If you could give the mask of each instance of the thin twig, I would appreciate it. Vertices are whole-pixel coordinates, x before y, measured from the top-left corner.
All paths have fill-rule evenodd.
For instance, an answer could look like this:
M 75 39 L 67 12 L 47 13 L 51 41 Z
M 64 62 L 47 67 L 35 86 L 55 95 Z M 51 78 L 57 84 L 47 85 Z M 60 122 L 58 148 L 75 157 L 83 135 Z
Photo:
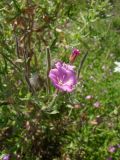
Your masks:
M 18 37 L 16 35 L 15 30 L 14 33 L 16 44 L 16 49 L 17 57 L 20 58 L 19 47 Z
M 0 106 L 4 105 L 8 105 L 15 104 L 8 101 L 3 100 L 2 102 L 0 99 Z
M 51 108 L 54 104 L 58 96 L 58 95 L 55 91 L 55 95 L 54 93 L 53 98 L 49 105 L 47 109 Z
M 30 75 L 27 63 L 27 56 L 26 58 L 27 53 L 25 52 L 27 52 L 25 47 L 24 56 L 24 61 L 25 65 L 24 63 L 25 67 L 25 73 L 24 73 L 26 81 L 28 85 L 29 89 L 32 93 L 33 94 L 34 94 L 34 90 L 29 80 L 29 73 Z
M 51 101 L 48 105 L 46 109 L 45 107 L 45 111 L 48 112 L 52 111 L 53 109 L 53 107 L 59 95 L 59 91 L 56 89 L 54 93 Z
M 79 79 L 80 73 L 84 63 L 88 55 L 88 52 L 86 52 L 81 61 L 79 65 L 79 66 L 77 74 L 77 78 Z
M 17 65 L 12 62 L 13 61 L 9 59 L 8 56 L 4 55 L 5 54 L 0 53 L 4 58 L 12 64 L 15 68 L 16 69 L 20 72 L 21 72 L 21 70 Z
M 50 51 L 49 47 L 46 48 L 46 52 L 47 64 L 47 90 L 49 94 L 50 92 L 50 85 L 49 72 L 51 68 L 51 58 Z
M 18 2 L 16 0 L 12 0 L 15 8 L 19 14 L 20 12 L 21 14 L 21 11 L 19 7 Z

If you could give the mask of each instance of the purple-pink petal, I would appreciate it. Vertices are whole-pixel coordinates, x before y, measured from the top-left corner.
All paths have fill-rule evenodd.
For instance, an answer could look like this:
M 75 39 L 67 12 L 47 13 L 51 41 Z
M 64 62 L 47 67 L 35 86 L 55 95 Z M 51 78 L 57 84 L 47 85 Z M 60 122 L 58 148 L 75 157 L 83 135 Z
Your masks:
M 63 63 L 63 68 L 67 69 L 65 70 L 70 70 L 74 72 L 74 70 L 75 66 Z
M 56 68 L 58 68 L 62 66 L 62 62 L 60 61 L 58 61 L 55 65 Z
M 116 147 L 114 146 L 110 146 L 108 149 L 108 150 L 110 153 L 114 153 L 116 151 Z
M 108 157 L 110 158 L 107 158 L 107 160 L 112 160 L 112 157 Z
M 8 154 L 4 156 L 3 159 L 4 160 L 9 160 L 10 159 L 10 155 Z
M 54 86 L 58 89 L 62 91 L 71 92 L 72 92 L 77 82 L 77 80 L 74 69 L 74 66 L 60 62 L 58 62 L 55 64 L 55 68 L 50 70 L 49 74 L 49 78 L 50 78 Z
M 72 92 L 73 91 L 73 87 L 68 85 L 63 85 L 58 87 L 60 88 L 58 89 L 68 92 Z
M 101 107 L 100 106 L 100 102 L 96 101 L 98 102 L 96 102 L 92 105 L 97 108 Z
M 117 147 L 120 148 L 120 144 L 117 144 Z

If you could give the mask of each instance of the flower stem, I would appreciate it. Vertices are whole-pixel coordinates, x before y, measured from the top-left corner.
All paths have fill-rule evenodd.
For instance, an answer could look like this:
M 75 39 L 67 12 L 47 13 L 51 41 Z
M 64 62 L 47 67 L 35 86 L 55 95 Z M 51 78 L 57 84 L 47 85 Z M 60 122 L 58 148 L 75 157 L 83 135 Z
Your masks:
M 53 93 L 53 98 L 48 107 L 49 108 L 51 108 L 54 104 L 58 96 L 58 90 L 56 88 L 54 95 Z
M 50 85 L 49 72 L 51 68 L 51 58 L 50 51 L 49 47 L 46 48 L 46 52 L 47 64 L 47 89 L 48 95 L 50 92 Z
M 88 52 L 86 52 L 81 61 L 79 65 L 78 72 L 77 73 L 77 77 L 79 81 L 79 79 L 81 70 L 86 59 L 88 55 Z

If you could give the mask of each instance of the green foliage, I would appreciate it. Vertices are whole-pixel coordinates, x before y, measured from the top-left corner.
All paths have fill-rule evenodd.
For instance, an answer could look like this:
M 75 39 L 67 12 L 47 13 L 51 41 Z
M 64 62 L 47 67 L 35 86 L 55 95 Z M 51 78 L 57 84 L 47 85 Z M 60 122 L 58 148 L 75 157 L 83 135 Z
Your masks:
M 119 1 L 97 0 L 60 0 L 44 0 L 40 1 L 36 0 L 5 0 L 0 2 L 0 90 L 0 159 L 6 154 L 10 154 L 12 160 L 16 159 L 25 160 L 103 160 L 111 157 L 115 160 L 120 159 L 120 148 L 114 153 L 109 153 L 108 148 L 115 145 L 120 144 L 120 73 L 114 73 L 114 61 L 120 61 L 120 40 L 119 36 L 120 22 L 119 14 L 120 5 Z M 52 85 L 48 86 L 47 72 L 49 72 L 49 61 L 53 67 L 56 60 L 62 60 L 68 63 L 71 50 L 74 47 L 80 50 L 81 54 L 74 63 L 77 71 L 86 53 L 88 53 L 80 71 L 80 79 L 73 93 L 59 93 L 56 98 L 55 89 Z M 97 109 L 94 104 L 98 101 L 100 105 Z M 85 98 L 89 95 L 93 96 L 90 100 Z M 35 82 L 34 76 L 38 76 Z M 52 56 L 47 58 L 46 54 Z

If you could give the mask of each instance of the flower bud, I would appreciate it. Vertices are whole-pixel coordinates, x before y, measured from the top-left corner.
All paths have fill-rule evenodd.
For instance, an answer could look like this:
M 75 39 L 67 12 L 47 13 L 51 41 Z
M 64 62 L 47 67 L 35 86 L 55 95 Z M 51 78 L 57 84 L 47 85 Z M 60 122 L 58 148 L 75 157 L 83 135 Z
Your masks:
M 84 98 L 87 100 L 89 100 L 93 99 L 93 96 L 92 95 L 88 95 Z
M 93 106 L 97 108 L 101 107 L 100 106 L 100 103 L 98 101 L 94 103 Z
M 74 48 L 71 55 L 70 55 L 69 59 L 70 63 L 73 63 L 78 55 L 80 54 L 80 51 L 78 49 Z

